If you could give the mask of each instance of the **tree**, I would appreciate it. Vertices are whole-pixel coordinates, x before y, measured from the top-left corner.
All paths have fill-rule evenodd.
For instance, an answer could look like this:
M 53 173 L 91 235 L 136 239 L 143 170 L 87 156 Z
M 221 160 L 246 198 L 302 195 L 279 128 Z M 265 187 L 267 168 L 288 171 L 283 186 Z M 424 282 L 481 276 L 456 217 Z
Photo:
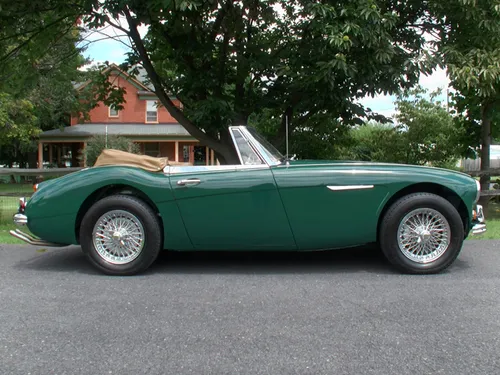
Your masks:
M 343 152 L 341 159 L 381 162 L 403 163 L 406 161 L 404 155 L 404 144 L 405 140 L 403 134 L 395 127 L 391 124 L 373 123 L 369 123 L 353 128 L 348 135 L 347 142 L 341 142 L 349 146 L 342 148 Z
M 409 164 L 416 164 L 449 165 L 456 161 L 464 148 L 459 142 L 463 130 L 456 127 L 452 117 L 442 103 L 436 100 L 441 91 L 432 92 L 427 99 L 426 91 L 419 87 L 399 95 L 396 104 L 397 113 L 395 117 L 398 123 L 397 127 L 403 136 L 402 145 L 403 162 Z
M 5 103 L 16 103 L 30 113 L 29 131 L 7 132 L 0 133 L 0 143 L 6 145 L 0 149 L 0 162 L 11 164 L 13 160 L 25 165 L 29 155 L 35 156 L 33 152 L 36 148 L 36 138 L 41 130 L 47 130 L 68 125 L 71 113 L 80 110 L 81 106 L 73 83 L 84 80 L 87 73 L 78 70 L 86 61 L 80 54 L 81 49 L 76 46 L 80 38 L 79 30 L 76 24 L 78 14 L 70 7 L 50 0 L 45 2 L 37 1 L 30 2 L 30 9 L 26 8 L 26 3 L 13 2 L 1 3 L 0 22 L 0 95 L 10 99 Z
M 457 128 L 452 116 L 440 102 L 436 100 L 439 92 L 429 94 L 420 87 L 403 93 L 399 95 L 396 102 L 397 110 L 395 125 L 391 124 L 369 123 L 351 130 L 346 140 L 339 142 L 349 147 L 343 147 L 344 153 L 341 158 L 359 160 L 383 162 L 392 162 L 419 165 L 429 165 L 441 167 L 453 168 L 463 149 L 458 141 L 462 138 L 462 129 Z
M 18 153 L 25 152 L 30 149 L 32 138 L 38 135 L 39 130 L 36 124 L 36 117 L 34 113 L 34 107 L 30 101 L 22 99 L 14 99 L 9 95 L 4 93 L 0 93 L 0 148 L 2 152 L 2 163 L 6 163 L 11 167 L 14 162 L 19 160 Z
M 366 115 L 374 115 L 355 102 L 358 98 L 379 93 L 394 93 L 403 88 L 413 87 L 422 72 L 430 72 L 434 63 L 423 51 L 427 14 L 424 4 L 415 1 L 411 6 L 390 0 L 361 2 L 357 0 L 312 2 L 304 0 L 180 1 L 147 1 L 126 0 L 120 1 L 84 1 L 82 20 L 93 29 L 111 23 L 131 39 L 133 48 L 128 61 L 131 66 L 138 63 L 143 65 L 161 103 L 189 133 L 214 150 L 222 162 L 237 161 L 227 130 L 229 125 L 247 123 L 250 116 L 269 110 L 275 111 L 275 140 L 278 145 L 283 141 L 285 118 L 289 120 L 292 129 L 304 126 L 313 116 L 326 115 L 351 123 Z M 147 36 L 141 39 L 138 28 L 141 24 L 150 27 Z M 184 108 L 176 108 L 168 94 L 174 95 L 182 101 Z M 120 18 L 127 20 L 126 25 L 115 22 Z
M 453 0 L 445 3 L 436 1 L 433 5 L 433 12 L 438 17 L 446 17 L 447 28 L 443 30 L 439 41 L 437 45 L 449 72 L 451 85 L 457 92 L 455 99 L 459 117 L 463 123 L 470 124 L 469 129 L 473 130 L 475 123 L 480 124 L 481 144 L 481 171 L 490 169 L 490 153 L 492 120 L 498 111 L 500 103 L 500 5 L 497 1 L 479 0 Z M 481 179 L 481 184 L 483 191 L 489 189 L 490 176 L 482 174 Z

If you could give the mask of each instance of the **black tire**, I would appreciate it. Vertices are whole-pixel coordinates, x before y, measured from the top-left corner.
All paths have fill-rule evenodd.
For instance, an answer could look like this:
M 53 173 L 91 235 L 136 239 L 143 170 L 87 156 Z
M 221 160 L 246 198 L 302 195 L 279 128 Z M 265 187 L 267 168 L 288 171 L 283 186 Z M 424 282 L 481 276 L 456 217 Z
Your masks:
M 458 256 L 462 248 L 464 237 L 464 226 L 460 215 L 456 208 L 449 202 L 445 199 L 437 195 L 428 193 L 415 193 L 403 197 L 394 203 L 389 209 L 384 216 L 381 223 L 380 228 L 379 238 L 381 249 L 388 261 L 401 271 L 413 274 L 428 274 L 441 272 L 452 264 Z M 430 259 L 427 263 L 415 261 L 406 256 L 398 243 L 399 229 L 400 224 L 407 214 L 414 212 L 419 209 L 429 209 L 437 211 L 446 221 L 449 227 L 450 236 L 448 246 L 440 256 L 435 259 Z
M 162 227 L 154 211 L 145 203 L 141 200 L 135 197 L 126 195 L 114 195 L 102 199 L 95 203 L 87 212 L 83 218 L 80 229 L 80 243 L 84 252 L 94 266 L 104 273 L 112 275 L 133 275 L 144 271 L 154 262 L 163 246 Z M 143 241 L 142 249 L 136 252 L 138 254 L 135 259 L 123 264 L 116 264 L 111 260 L 107 260 L 101 256 L 95 246 L 93 236 L 94 228 L 101 217 L 106 214 L 118 210 L 128 214 L 142 225 Z

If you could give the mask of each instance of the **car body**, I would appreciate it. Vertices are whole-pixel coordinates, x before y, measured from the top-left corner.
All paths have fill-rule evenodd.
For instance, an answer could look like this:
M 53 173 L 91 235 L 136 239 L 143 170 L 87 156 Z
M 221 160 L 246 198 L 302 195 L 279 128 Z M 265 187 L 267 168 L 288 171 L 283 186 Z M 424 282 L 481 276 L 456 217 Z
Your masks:
M 85 252 L 95 255 L 95 248 L 105 247 L 94 259 L 102 271 L 114 274 L 133 274 L 148 268 L 144 264 L 130 271 L 129 262 L 119 262 L 120 256 L 105 255 L 112 245 L 100 245 L 96 239 L 97 221 L 113 208 L 115 216 L 126 215 L 121 219 L 110 219 L 103 224 L 101 234 L 110 243 L 124 244 L 126 230 L 112 232 L 112 220 L 132 223 L 132 227 L 142 235 L 137 241 L 136 253 L 140 253 L 151 244 L 144 232 L 146 219 L 141 219 L 143 209 L 154 212 L 153 227 L 158 226 L 157 234 L 152 235 L 160 248 L 179 251 L 202 250 L 291 250 L 305 251 L 341 248 L 377 242 L 387 247 L 383 240 L 394 235 L 402 249 L 406 240 L 418 247 L 427 246 L 445 233 L 445 245 L 436 245 L 440 252 L 447 252 L 456 236 L 460 237 L 452 258 L 456 258 L 466 236 L 471 232 L 480 233 L 486 230 L 481 207 L 476 204 L 479 197 L 479 184 L 466 174 L 438 168 L 382 163 L 336 161 L 298 161 L 286 159 L 251 127 L 234 126 L 229 129 L 241 164 L 205 166 L 166 165 L 160 172 L 152 172 L 139 167 L 116 165 L 92 167 L 52 180 L 40 183 L 37 190 L 29 200 L 23 201 L 14 221 L 27 226 L 36 238 L 18 230 L 10 233 L 29 243 L 48 246 L 81 245 Z M 438 272 L 450 264 L 431 265 L 441 258 L 414 256 L 407 252 L 402 261 L 414 260 L 414 269 L 409 265 L 394 264 L 405 271 L 420 273 Z M 89 211 L 101 201 L 114 196 L 107 212 L 104 205 L 83 234 L 82 227 Z M 390 233 L 383 232 L 401 221 L 409 211 L 417 214 L 405 228 L 399 226 Z M 126 199 L 133 207 L 129 211 L 120 209 L 119 199 Z M 416 227 L 419 238 L 412 239 L 411 235 Z M 414 203 L 403 209 L 407 198 Z M 433 229 L 438 218 L 444 223 Z M 427 217 L 428 223 L 416 226 Z M 139 212 L 129 217 L 126 212 Z M 454 229 L 459 219 L 461 228 Z M 399 219 L 386 218 L 395 214 Z

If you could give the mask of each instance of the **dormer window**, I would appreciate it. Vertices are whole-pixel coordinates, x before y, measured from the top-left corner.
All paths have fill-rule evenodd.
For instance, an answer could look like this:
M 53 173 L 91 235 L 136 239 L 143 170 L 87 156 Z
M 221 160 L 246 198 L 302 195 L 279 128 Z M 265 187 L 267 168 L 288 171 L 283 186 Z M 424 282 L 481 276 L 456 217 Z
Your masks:
M 113 106 L 108 107 L 109 111 L 108 113 L 108 117 L 114 118 L 119 117 L 119 110 L 112 105 Z
M 146 123 L 157 123 L 158 121 L 158 112 L 157 101 L 151 100 L 147 100 L 146 103 Z

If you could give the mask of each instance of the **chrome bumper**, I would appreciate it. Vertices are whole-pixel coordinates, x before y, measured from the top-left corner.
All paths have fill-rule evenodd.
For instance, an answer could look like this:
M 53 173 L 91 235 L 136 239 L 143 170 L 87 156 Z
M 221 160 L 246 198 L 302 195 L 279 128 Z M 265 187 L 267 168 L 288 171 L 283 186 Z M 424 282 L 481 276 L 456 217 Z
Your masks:
M 473 226 L 471 230 L 473 235 L 481 234 L 487 231 L 486 227 L 484 214 L 482 205 L 476 205 L 476 209 L 473 212 L 473 218 L 475 215 L 475 217 L 473 221 Z
M 28 221 L 28 220 L 27 216 L 21 213 L 18 213 L 13 216 L 14 223 L 17 225 L 26 225 Z
M 32 236 L 17 229 L 15 230 L 10 230 L 10 235 L 27 243 L 31 245 L 39 246 L 54 247 L 60 247 L 69 246 L 65 244 L 52 243 L 33 236 Z

